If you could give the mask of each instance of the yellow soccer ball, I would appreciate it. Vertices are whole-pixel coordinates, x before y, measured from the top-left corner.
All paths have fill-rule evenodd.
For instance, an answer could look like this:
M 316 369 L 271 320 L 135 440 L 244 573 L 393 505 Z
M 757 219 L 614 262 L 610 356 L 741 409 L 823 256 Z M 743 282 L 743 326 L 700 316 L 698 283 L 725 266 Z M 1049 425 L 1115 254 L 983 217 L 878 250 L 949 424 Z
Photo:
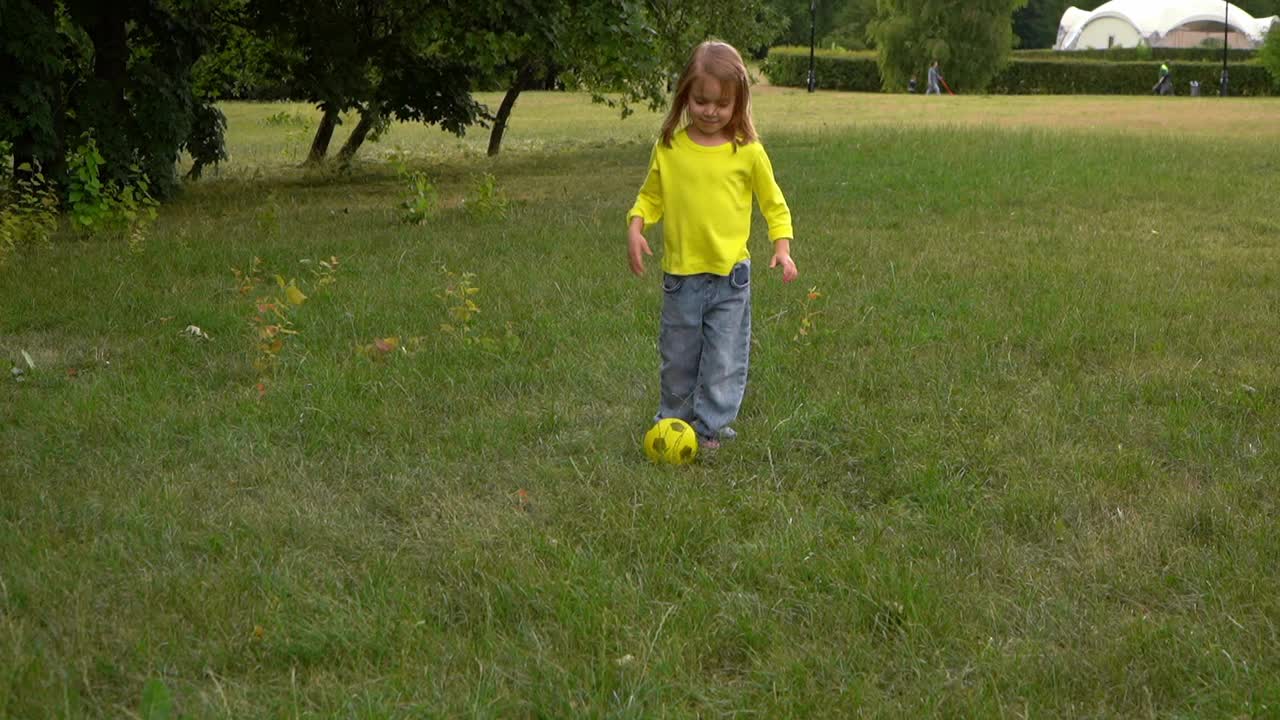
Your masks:
M 686 421 L 676 418 L 667 418 L 657 422 L 645 435 L 643 444 L 645 453 L 653 462 L 677 465 L 687 464 L 695 459 L 698 449 L 698 440 L 694 428 Z

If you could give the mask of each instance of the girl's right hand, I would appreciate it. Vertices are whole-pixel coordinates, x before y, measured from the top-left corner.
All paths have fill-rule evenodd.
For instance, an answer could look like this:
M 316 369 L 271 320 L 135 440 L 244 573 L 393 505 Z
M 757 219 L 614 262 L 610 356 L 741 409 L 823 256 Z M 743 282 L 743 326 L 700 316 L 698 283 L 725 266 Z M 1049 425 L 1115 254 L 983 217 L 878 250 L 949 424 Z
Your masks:
M 630 268 L 633 273 L 638 276 L 644 274 L 644 265 L 643 256 L 646 255 L 652 256 L 653 254 L 648 244 L 646 239 L 639 230 L 633 229 L 629 232 L 628 245 Z

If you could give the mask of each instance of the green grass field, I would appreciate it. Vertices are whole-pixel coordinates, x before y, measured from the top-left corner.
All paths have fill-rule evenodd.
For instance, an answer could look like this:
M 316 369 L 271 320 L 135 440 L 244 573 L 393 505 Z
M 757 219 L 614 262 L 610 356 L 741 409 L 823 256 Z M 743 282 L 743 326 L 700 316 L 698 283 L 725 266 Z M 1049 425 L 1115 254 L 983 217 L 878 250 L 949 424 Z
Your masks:
M 299 171 L 316 113 L 303 105 L 228 105 L 230 162 L 165 207 L 141 244 L 65 232 L 49 247 L 22 250 L 0 272 L 0 357 L 25 373 L 0 377 L 0 718 L 137 717 L 172 700 L 172 718 L 633 717 L 1273 717 L 1280 714 L 1280 431 L 1280 213 L 1280 100 L 917 97 L 760 90 L 755 113 L 796 221 L 797 284 L 757 268 L 752 373 L 735 443 L 685 469 L 651 466 L 638 446 L 657 403 L 658 268 L 637 280 L 626 271 L 624 216 L 641 181 L 659 117 L 645 112 L 625 120 L 575 94 L 522 96 L 502 156 L 486 159 L 482 131 L 459 141 L 432 128 L 394 127 L 348 175 Z M 293 331 L 265 370 L 252 318 L 279 273 L 309 297 L 287 311 Z M 396 163 L 431 178 L 441 212 L 420 226 L 399 219 L 408 189 Z M 510 206 L 506 217 L 473 215 L 475 181 L 490 172 Z M 450 314 L 464 280 L 479 314 Z M 262 282 L 244 294 L 238 284 L 258 256 Z M 751 251 L 769 257 L 760 219 Z M 340 262 L 326 285 L 319 260 Z

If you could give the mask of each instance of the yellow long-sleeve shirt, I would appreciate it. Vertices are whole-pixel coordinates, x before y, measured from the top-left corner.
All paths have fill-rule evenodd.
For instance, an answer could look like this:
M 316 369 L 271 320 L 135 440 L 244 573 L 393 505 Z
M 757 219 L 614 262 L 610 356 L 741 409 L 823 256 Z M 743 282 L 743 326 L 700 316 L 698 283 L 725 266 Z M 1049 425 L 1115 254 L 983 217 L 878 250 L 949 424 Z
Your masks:
M 664 220 L 664 247 L 661 269 L 676 276 L 709 273 L 727 276 L 735 264 L 749 257 L 747 245 L 752 219 L 751 204 L 753 192 L 768 223 L 770 241 L 792 238 L 791 213 L 776 182 L 768 156 L 759 141 L 735 147 L 730 142 L 710 148 L 693 142 L 683 129 L 674 134 L 671 148 L 659 142 L 654 147 L 647 176 L 627 219 L 640 216 L 647 226 Z

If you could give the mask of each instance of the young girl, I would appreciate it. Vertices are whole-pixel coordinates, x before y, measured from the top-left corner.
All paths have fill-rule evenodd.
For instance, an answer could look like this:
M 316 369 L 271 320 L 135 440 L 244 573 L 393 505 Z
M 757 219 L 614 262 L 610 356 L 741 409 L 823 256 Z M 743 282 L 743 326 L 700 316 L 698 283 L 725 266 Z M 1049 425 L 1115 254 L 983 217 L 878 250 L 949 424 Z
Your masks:
M 674 99 L 653 151 L 647 177 L 628 216 L 630 268 L 637 275 L 644 273 L 644 255 L 653 255 L 642 230 L 665 218 L 662 261 L 664 298 L 659 342 L 661 358 L 661 399 L 656 419 L 679 417 L 694 425 L 703 448 L 714 449 L 734 432 L 728 426 L 737 416 L 745 388 L 750 344 L 750 264 L 747 242 L 750 231 L 753 192 L 767 222 L 774 251 L 769 268 L 781 266 L 783 282 L 795 281 L 798 273 L 789 251 L 792 228 L 790 212 L 752 122 L 747 71 L 739 53 L 729 44 L 708 41 L 696 46 L 678 82 Z

